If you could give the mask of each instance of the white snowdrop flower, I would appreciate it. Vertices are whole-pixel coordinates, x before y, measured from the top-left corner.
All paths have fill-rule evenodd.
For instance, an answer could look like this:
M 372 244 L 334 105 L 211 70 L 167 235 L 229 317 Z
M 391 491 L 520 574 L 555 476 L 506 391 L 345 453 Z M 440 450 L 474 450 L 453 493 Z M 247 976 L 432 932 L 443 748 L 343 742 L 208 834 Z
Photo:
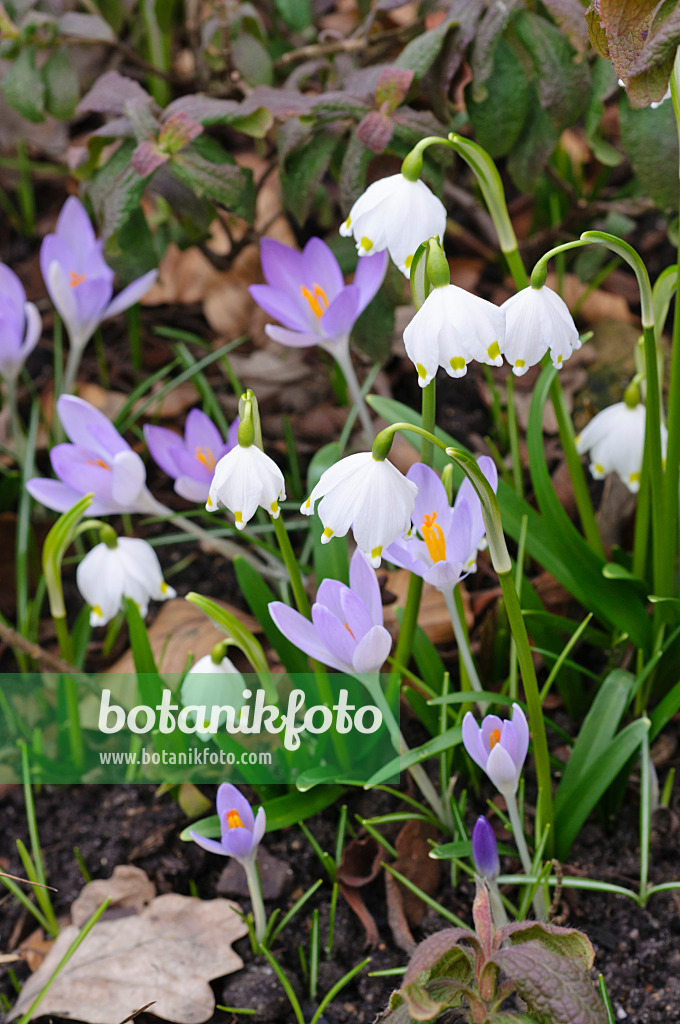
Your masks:
M 150 599 L 165 600 L 176 596 L 176 592 L 164 581 L 159 561 L 153 548 L 144 539 L 120 537 L 114 547 L 103 542 L 95 546 L 83 559 L 78 566 L 76 578 L 78 588 L 85 601 L 91 606 L 90 623 L 93 627 L 106 625 L 122 607 L 124 598 L 131 598 L 137 605 L 142 616 L 146 616 Z
M 312 515 L 316 501 L 320 498 L 318 513 L 324 528 L 321 543 L 327 543 L 333 535 L 345 536 L 351 526 L 357 546 L 370 560 L 375 569 L 380 565 L 382 550 L 399 536 L 409 535 L 417 490 L 417 486 L 400 473 L 390 461 L 376 459 L 371 452 L 363 452 L 346 457 L 324 472 L 316 486 L 301 508 L 303 514 Z
M 207 655 L 198 660 L 187 674 L 182 684 L 180 697 L 183 707 L 191 709 L 186 716 L 189 724 L 196 727 L 195 732 L 202 741 L 207 742 L 218 728 L 228 720 L 229 713 L 226 709 L 221 712 L 210 730 L 212 707 L 226 708 L 232 707 L 234 711 L 234 721 L 238 720 L 239 713 L 244 703 L 243 692 L 246 688 L 246 682 L 229 658 L 225 656 L 216 662 L 211 655 Z M 204 709 L 204 714 L 200 713 L 200 709 Z
M 366 255 L 387 249 L 391 258 L 405 276 L 409 276 L 411 263 L 418 246 L 427 239 L 436 235 L 442 243 L 446 224 L 446 210 L 443 204 L 420 179 L 414 181 L 399 173 L 375 182 L 359 197 L 352 207 L 349 215 L 340 228 L 341 235 L 355 237 L 359 256 Z
M 623 400 L 601 411 L 589 422 L 576 439 L 576 447 L 579 454 L 589 453 L 591 475 L 597 480 L 603 479 L 608 473 L 616 472 L 632 493 L 639 492 L 645 437 L 645 406 L 641 403 L 631 406 Z M 663 424 L 661 428 L 662 453 L 665 459 L 667 439 L 667 429 Z
M 236 527 L 242 530 L 254 514 L 258 506 L 263 507 L 274 519 L 280 515 L 278 501 L 285 499 L 285 483 L 281 471 L 273 460 L 254 444 L 246 446 L 239 444 L 222 457 L 215 468 L 206 505 L 208 512 L 221 507 L 226 508 L 234 514 Z
M 558 294 L 546 286 L 539 288 L 529 286 L 508 299 L 501 307 L 506 316 L 505 345 L 500 349 L 516 375 L 521 376 L 532 366 L 538 364 L 548 349 L 554 367 L 560 368 L 573 352 L 581 347 L 578 331 L 567 306 Z
M 505 315 L 501 308 L 455 285 L 447 284 L 433 289 L 404 332 L 404 341 L 407 354 L 416 367 L 420 386 L 425 387 L 435 375 L 441 365 L 451 377 L 460 377 L 466 373 L 468 363 L 473 359 L 491 365 L 501 366 L 503 361 L 501 354 L 506 334 Z

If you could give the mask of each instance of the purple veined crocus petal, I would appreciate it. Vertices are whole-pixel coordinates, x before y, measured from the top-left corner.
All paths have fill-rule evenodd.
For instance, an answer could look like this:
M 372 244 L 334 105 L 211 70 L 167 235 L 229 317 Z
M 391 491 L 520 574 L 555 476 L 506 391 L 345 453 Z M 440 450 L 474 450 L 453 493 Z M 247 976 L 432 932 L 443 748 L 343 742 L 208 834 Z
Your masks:
M 305 332 L 309 330 L 311 309 L 305 310 L 291 295 L 267 285 L 250 285 L 248 290 L 252 298 L 264 311 L 289 329 Z
M 517 704 L 513 702 L 512 711 L 512 723 L 515 729 L 518 743 L 518 757 L 521 764 L 523 764 L 527 756 L 529 741 L 529 726 L 525 715 L 521 707 Z
M 505 720 L 502 727 L 500 743 L 512 759 L 515 764 L 518 764 L 519 754 L 519 745 L 517 733 L 512 721 Z
M 25 291 L 21 282 L 17 275 L 6 265 L 0 263 L 0 294 L 2 295 L 4 303 L 10 302 L 18 316 L 26 303 L 26 298 Z
M 198 481 L 211 483 L 217 461 L 210 449 L 204 448 L 198 453 L 203 457 L 198 458 L 194 450 L 188 450 L 186 446 L 181 446 L 175 453 L 175 477 L 188 476 Z
M 52 294 L 50 279 L 50 268 L 55 262 L 59 265 L 65 282 L 68 287 L 68 271 L 73 268 L 74 256 L 66 242 L 56 234 L 49 234 L 43 240 L 40 251 L 40 265 L 43 278 L 53 302 L 54 298 Z
M 432 566 L 425 568 L 422 574 L 425 581 L 440 590 L 450 592 L 460 581 L 467 574 L 463 563 L 449 560 L 448 556 L 445 561 L 436 561 Z
M 358 310 L 360 314 L 375 296 L 383 282 L 389 261 L 389 256 L 386 249 L 373 255 L 359 258 L 352 285 L 359 288 L 360 297 Z
M 467 503 L 462 501 L 453 512 L 449 529 L 445 536 L 446 550 L 446 561 L 461 563 L 464 566 L 477 549 L 472 540 L 472 514 Z
M 56 234 L 75 252 L 89 249 L 97 245 L 95 232 L 89 217 L 81 201 L 76 196 L 70 196 L 66 200 L 60 211 L 56 226 Z
M 298 612 L 281 602 L 270 602 L 269 607 L 270 616 L 281 633 L 302 651 L 310 657 L 332 668 L 346 671 L 347 666 L 339 661 L 328 649 L 319 637 L 312 623 Z
M 416 557 L 418 542 L 414 539 L 408 540 L 402 538 L 398 538 L 382 551 L 382 557 L 383 559 L 401 568 L 409 570 L 417 575 L 422 576 L 429 563 L 427 563 Z
M 313 236 L 306 244 L 302 253 L 303 276 L 300 280 L 298 285 L 303 284 L 312 290 L 315 285 L 322 289 L 330 306 L 345 286 L 344 279 L 337 260 L 328 245 L 321 239 Z
M 104 501 L 108 505 L 115 505 L 112 495 L 112 467 L 102 461 L 99 465 L 95 452 L 71 444 L 63 443 L 53 447 L 50 452 L 50 461 L 56 476 L 69 487 L 76 491 L 80 497 L 86 493 L 93 492 L 100 501 Z
M 192 838 L 200 847 L 209 852 L 224 856 L 228 853 L 220 841 L 206 837 L 200 835 L 191 829 L 189 833 Z
M 108 418 L 91 404 L 76 396 L 62 395 L 57 401 L 57 413 L 67 435 L 73 443 L 102 455 L 110 458 L 119 452 L 131 450 L 129 445 L 121 436 Z
M 450 528 L 452 514 L 445 488 L 436 472 L 423 464 L 418 463 L 410 467 L 407 473 L 407 479 L 411 480 L 418 487 L 412 519 L 415 527 L 422 535 L 425 516 L 431 517 L 436 514 L 436 522 L 446 538 Z
M 187 447 L 190 453 L 194 455 L 198 448 L 207 448 L 215 458 L 218 452 L 224 445 L 224 441 L 220 432 L 210 418 L 199 408 L 194 408 L 188 413 L 185 423 L 184 434 Z
M 349 333 L 358 317 L 360 293 L 357 287 L 351 285 L 344 288 L 330 304 L 323 314 L 319 322 L 322 332 L 329 338 L 341 337 Z
M 236 827 L 229 829 L 228 833 L 223 836 L 223 844 L 228 853 L 238 860 L 246 859 L 252 856 L 254 851 L 255 846 L 252 833 L 249 829 Z
M 55 260 L 49 264 L 45 280 L 48 292 L 53 303 L 65 325 L 69 334 L 72 338 L 77 336 L 79 317 L 77 305 L 73 289 L 69 286 L 64 269 L 60 263 Z
M 260 245 L 260 258 L 263 274 L 268 284 L 281 292 L 292 295 L 298 294 L 304 276 L 302 254 L 295 249 L 271 238 L 262 238 Z
M 355 671 L 361 674 L 371 672 L 379 671 L 389 655 L 392 644 L 391 634 L 382 626 L 376 624 L 359 642 L 353 654 L 352 663 Z
M 76 302 L 78 325 L 78 334 L 81 339 L 89 339 L 104 318 L 111 297 L 112 289 L 111 283 L 103 278 L 92 277 L 71 288 Z
M 78 491 L 58 480 L 47 478 L 34 478 L 27 482 L 26 488 L 31 496 L 46 507 L 61 513 L 69 510 L 86 492 Z M 96 503 L 96 499 L 88 509 L 88 514 L 102 515 L 107 513 L 99 506 L 97 511 L 93 512 Z
M 321 583 L 318 588 L 316 596 L 316 603 L 323 605 L 334 615 L 340 620 L 343 620 L 343 610 L 341 602 L 341 596 L 343 592 L 347 590 L 346 585 L 339 581 L 331 578 L 326 578 Z
M 472 712 L 467 712 L 464 718 L 462 728 L 462 736 L 465 749 L 469 755 L 478 766 L 485 770 L 488 757 L 488 750 L 484 750 L 481 740 L 481 731 Z
M 314 334 L 291 330 L 275 325 L 267 324 L 265 327 L 265 334 L 274 341 L 289 347 L 309 347 L 320 344 L 324 338 L 319 334 Z
M 358 595 L 365 605 L 373 624 L 383 625 L 383 611 L 380 588 L 375 572 L 362 552 L 356 548 L 351 560 L 349 570 L 350 587 L 353 592 Z
M 111 318 L 123 312 L 140 301 L 146 295 L 158 278 L 158 270 L 154 269 L 148 272 L 125 287 L 109 304 L 103 313 L 102 320 Z
M 202 482 L 189 476 L 180 476 L 175 480 L 174 487 L 174 491 L 185 500 L 194 504 L 205 504 L 209 495 L 210 487 L 210 479 Z
M 167 428 L 146 424 L 143 429 L 148 449 L 154 461 L 169 477 L 176 478 L 176 451 L 182 449 L 183 441 L 182 437 L 176 432 Z
M 137 510 L 139 505 L 140 493 L 145 488 L 146 478 L 146 471 L 141 457 L 133 451 L 119 452 L 113 461 L 112 497 L 122 507 L 128 507 L 130 511 Z
M 225 834 L 225 823 L 228 827 L 227 816 L 231 811 L 236 811 L 245 829 L 251 833 L 254 825 L 254 817 L 251 805 L 235 785 L 228 783 L 218 786 L 217 802 L 217 810 L 223 830 L 223 838 Z
M 350 589 L 345 588 L 340 596 L 343 615 L 340 621 L 344 624 L 346 630 L 349 630 L 357 643 L 372 629 L 374 623 L 362 599 Z
M 312 608 L 312 621 L 318 636 L 323 638 L 323 643 L 331 654 L 343 668 L 346 672 L 352 665 L 352 657 L 357 644 L 357 640 L 346 625 L 335 617 L 329 610 L 317 602 Z
M 516 790 L 519 774 L 519 769 L 507 751 L 499 744 L 495 745 L 488 758 L 485 770 L 491 780 L 502 793 L 507 788 Z
M 23 362 L 36 346 L 40 337 L 42 329 L 42 320 L 39 312 L 36 306 L 30 302 L 26 302 L 24 306 L 25 326 L 25 332 L 23 342 L 19 350 L 19 354 Z
M 490 738 L 492 733 L 497 732 L 499 741 L 502 733 L 503 725 L 503 721 L 496 715 L 491 714 L 484 717 L 480 729 L 480 738 L 482 746 L 488 756 L 490 752 L 491 748 Z
M 266 815 L 264 807 L 260 807 L 255 817 L 253 828 L 253 838 L 254 844 L 259 845 L 263 838 L 266 830 Z

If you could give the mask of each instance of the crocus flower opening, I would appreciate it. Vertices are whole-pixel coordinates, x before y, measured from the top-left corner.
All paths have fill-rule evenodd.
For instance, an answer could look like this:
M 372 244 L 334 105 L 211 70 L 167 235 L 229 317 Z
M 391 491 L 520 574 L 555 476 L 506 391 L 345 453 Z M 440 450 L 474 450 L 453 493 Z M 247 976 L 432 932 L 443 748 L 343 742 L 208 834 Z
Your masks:
M 506 333 L 505 315 L 501 308 L 452 284 L 447 284 L 433 289 L 404 331 L 404 342 L 407 354 L 416 367 L 419 386 L 424 387 L 432 380 L 441 365 L 451 377 L 460 377 L 466 373 L 468 363 L 473 359 L 489 365 L 502 366 L 502 352 Z
M 76 365 L 82 351 L 99 324 L 103 321 L 124 311 L 141 299 L 156 280 L 157 271 L 153 270 L 132 282 L 113 299 L 113 272 L 102 256 L 103 242 L 97 239 L 88 216 L 81 202 L 71 195 L 66 201 L 60 213 L 54 234 L 48 234 L 43 241 L 40 253 L 41 271 L 51 299 L 66 327 L 72 349 L 77 354 L 70 357 L 72 370 Z
M 180 697 L 182 705 L 188 710 L 187 717 L 188 723 L 196 726 L 196 734 L 202 741 L 207 742 L 228 718 L 228 711 L 222 711 L 216 721 L 211 723 L 211 707 L 232 707 L 236 718 L 244 703 L 243 692 L 246 687 L 245 680 L 228 657 L 223 657 L 216 662 L 211 655 L 206 655 L 198 660 L 186 675 L 182 684 Z
M 218 429 L 209 417 L 199 409 L 192 409 L 187 416 L 183 438 L 171 429 L 145 424 L 144 434 L 152 458 L 175 482 L 174 491 L 189 502 L 202 503 L 207 501 L 215 469 L 221 458 L 234 448 L 237 443 L 239 417 L 231 424 L 225 443 Z
M 387 265 L 387 253 L 379 253 L 359 262 L 351 285 L 345 285 L 341 270 L 330 248 L 319 238 L 309 239 L 302 252 L 269 238 L 263 238 L 261 244 L 261 264 L 267 284 L 250 286 L 249 292 L 261 308 L 285 326 L 266 324 L 265 331 L 270 338 L 284 345 L 299 347 L 318 345 L 337 358 L 346 354 L 351 331 L 357 319 L 376 294 L 384 278 Z
M 599 412 L 586 426 L 576 438 L 576 447 L 579 454 L 589 453 L 591 475 L 598 480 L 604 479 L 607 473 L 616 472 L 632 494 L 639 491 L 642 466 L 645 434 L 645 406 L 641 403 L 631 406 L 624 401 L 613 405 Z M 665 457 L 668 433 L 666 427 L 662 423 L 661 432 L 662 453 Z
M 52 467 L 58 479 L 34 478 L 26 484 L 30 494 L 48 508 L 61 512 L 68 511 L 83 495 L 93 492 L 94 499 L 87 512 L 96 516 L 118 513 L 158 512 L 159 506 L 146 487 L 146 471 L 142 459 L 121 436 L 105 415 L 84 400 L 74 396 L 62 395 L 57 402 L 57 413 L 64 429 L 71 442 L 57 445 L 50 452 Z
M 385 559 L 420 576 L 427 582 L 445 592 L 449 592 L 465 576 L 476 569 L 476 556 L 485 534 L 480 501 L 467 477 L 460 486 L 453 508 L 449 504 L 445 488 L 436 472 L 419 462 L 409 469 L 406 478 L 414 483 L 418 490 L 412 519 L 413 527 L 418 536 L 409 540 L 397 539 L 382 553 Z M 499 483 L 494 461 L 486 455 L 477 460 L 480 467 L 495 492 Z
M 233 857 L 245 866 L 246 862 L 254 863 L 257 853 L 257 849 L 264 835 L 266 827 L 266 817 L 264 808 L 260 807 L 255 817 L 251 805 L 233 784 L 223 784 L 218 787 L 217 798 L 217 810 L 221 831 L 221 841 L 202 836 L 192 830 L 189 834 L 196 843 L 207 851 L 221 855 Z
M 532 366 L 538 363 L 548 350 L 554 367 L 560 368 L 573 352 L 581 347 L 578 332 L 568 307 L 558 294 L 546 286 L 539 288 L 531 286 L 523 289 L 500 306 L 506 317 L 505 341 L 501 348 L 502 353 L 513 368 L 513 373 L 518 376 L 523 375 Z
M 120 537 L 113 548 L 106 543 L 97 544 L 79 563 L 76 575 L 77 586 L 84 599 L 91 607 L 90 622 L 92 626 L 105 626 L 122 607 L 125 598 L 131 598 L 137 605 L 142 616 L 146 616 L 150 599 L 165 600 L 176 596 L 176 592 L 163 580 L 162 571 L 157 557 L 152 547 L 144 539 Z
M 375 182 L 358 198 L 340 229 L 342 236 L 354 236 L 360 256 L 370 255 L 386 249 L 395 264 L 408 278 L 412 261 L 419 244 L 436 235 L 442 243 L 446 225 L 446 209 L 442 203 L 421 180 L 411 180 L 399 173 Z
M 479 727 L 471 711 L 467 713 L 463 722 L 462 733 L 464 746 L 469 755 L 486 773 L 495 786 L 506 798 L 513 797 L 516 792 L 528 749 L 529 733 L 526 717 L 518 704 L 514 703 L 512 707 L 512 720 L 502 720 L 494 715 L 486 715 Z
M 497 843 L 493 829 L 489 822 L 484 816 L 479 816 L 475 824 L 472 834 L 472 846 L 473 858 L 477 872 L 482 877 L 489 881 L 495 880 L 500 872 L 500 864 Z
M 383 613 L 379 585 L 374 572 L 361 552 L 356 550 L 350 564 L 350 587 L 333 579 L 324 579 L 319 587 L 315 603 L 312 608 L 312 622 L 282 602 L 269 603 L 270 615 L 281 632 L 300 649 L 313 658 L 332 668 L 352 674 L 374 673 L 380 670 L 391 649 L 391 636 L 383 625 Z
M 10 385 L 14 383 L 24 362 L 39 340 L 41 329 L 41 318 L 36 306 L 32 303 L 26 301 L 26 296 L 22 283 L 14 272 L 4 264 L 0 264 L 0 374 Z
M 404 477 L 388 460 L 375 459 L 371 452 L 360 452 L 344 458 L 324 472 L 310 495 L 301 507 L 302 514 L 311 515 L 314 511 L 315 502 L 319 499 L 318 513 L 324 528 L 321 543 L 327 543 L 334 535 L 345 536 L 351 526 L 358 548 L 368 556 L 374 569 L 380 565 L 382 550 L 400 535 L 409 534 L 417 489 L 415 482 Z

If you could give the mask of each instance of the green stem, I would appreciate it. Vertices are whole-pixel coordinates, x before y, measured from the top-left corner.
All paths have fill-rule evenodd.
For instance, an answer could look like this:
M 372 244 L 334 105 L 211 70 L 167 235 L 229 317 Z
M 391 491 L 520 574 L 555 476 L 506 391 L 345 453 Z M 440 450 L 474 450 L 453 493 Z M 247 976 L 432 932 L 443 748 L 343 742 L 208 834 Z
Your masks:
M 68 724 L 69 746 L 74 767 L 80 771 L 84 768 L 85 762 L 82 732 L 80 718 L 80 711 L 77 686 L 75 681 L 72 677 L 67 675 L 63 679 L 65 698 L 68 717 Z
M 333 353 L 337 362 L 343 373 L 352 401 L 356 408 L 362 427 L 367 445 L 371 446 L 374 436 L 374 431 L 368 409 L 358 381 L 352 360 L 347 345 L 345 348 Z
M 668 401 L 668 433 L 664 503 L 664 523 L 665 527 L 664 546 L 670 570 L 674 575 L 678 548 L 678 532 L 680 469 L 680 250 L 678 258 L 673 327 L 673 336 Z
M 459 656 L 470 684 L 475 691 L 481 692 L 483 688 L 478 675 L 459 613 L 453 590 L 441 590 L 448 609 L 458 649 Z
M 519 434 L 515 402 L 515 385 L 514 374 L 511 370 L 506 380 L 507 422 L 512 466 L 514 487 L 516 494 L 520 497 L 524 497 L 523 470 L 519 442 Z
M 647 391 L 646 396 L 645 456 L 649 461 L 649 471 L 651 487 L 652 557 L 654 593 L 663 596 L 672 596 L 672 581 L 673 566 L 670 562 L 665 546 L 664 486 L 661 441 L 661 405 L 657 355 L 653 324 L 644 326 L 644 348 Z
M 67 621 L 65 616 L 58 616 L 54 615 L 53 620 L 57 636 L 60 654 L 63 660 L 69 664 L 73 664 L 74 655 L 72 639 L 68 629 Z
M 517 247 L 503 253 L 517 289 L 521 290 L 529 285 L 529 279 L 525 268 Z
M 299 612 L 307 618 L 310 619 L 310 606 L 304 586 L 298 563 L 296 558 L 281 515 L 273 519 L 274 529 L 284 563 L 289 577 L 294 598 Z
M 259 946 L 264 939 L 267 928 L 267 919 L 262 894 L 261 884 L 255 856 L 240 861 L 245 871 L 253 911 L 255 927 L 255 935 Z
M 526 842 L 517 804 L 516 794 L 503 792 L 512 826 L 513 835 L 525 874 L 529 877 L 533 877 L 532 862 Z M 546 909 L 542 889 L 539 885 L 533 899 L 533 905 L 537 920 L 546 921 Z
M 649 547 L 650 509 L 650 495 L 649 460 L 643 459 L 639 492 L 635 517 L 632 571 L 635 576 L 645 580 L 647 568 L 647 560 Z

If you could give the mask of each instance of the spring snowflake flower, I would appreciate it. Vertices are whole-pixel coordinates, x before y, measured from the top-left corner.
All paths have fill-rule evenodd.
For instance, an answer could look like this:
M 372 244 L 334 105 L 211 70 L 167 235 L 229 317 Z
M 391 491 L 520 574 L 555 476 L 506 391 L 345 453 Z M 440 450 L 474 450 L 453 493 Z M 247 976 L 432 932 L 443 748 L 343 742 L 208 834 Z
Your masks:
M 345 536 L 351 526 L 358 548 L 366 554 L 375 569 L 380 565 L 382 550 L 400 535 L 409 533 L 417 489 L 416 485 L 405 477 L 387 460 L 376 459 L 371 452 L 362 452 L 344 458 L 324 472 L 316 486 L 301 508 L 303 514 L 312 515 L 315 503 L 319 499 L 318 513 L 324 528 L 321 540 L 326 544 L 334 535 Z
M 558 294 L 546 286 L 539 288 L 529 286 L 508 299 L 501 307 L 506 317 L 505 343 L 501 346 L 501 351 L 517 376 L 523 375 L 532 366 L 538 364 L 548 350 L 554 367 L 560 368 L 573 352 L 581 347 L 578 331 L 567 306 Z
M 274 518 L 278 518 L 280 512 L 278 502 L 285 499 L 285 483 L 281 471 L 274 461 L 254 444 L 243 446 L 239 443 L 217 463 L 206 503 L 209 512 L 221 507 L 226 508 L 234 514 L 236 527 L 242 530 L 260 505 Z
M 379 672 L 391 649 L 391 637 L 383 624 L 383 613 L 379 585 L 374 572 L 361 552 L 356 549 L 350 564 L 350 587 L 334 579 L 324 579 L 318 589 L 316 600 L 311 610 L 312 622 L 283 602 L 270 602 L 269 607 L 270 615 L 281 632 L 304 653 L 328 666 L 350 674 Z
M 404 341 L 407 354 L 417 369 L 419 386 L 424 387 L 432 380 L 441 365 L 451 377 L 460 377 L 466 373 L 468 363 L 472 360 L 498 366 L 503 362 L 501 354 L 506 334 L 505 314 L 499 307 L 451 283 L 433 289 L 404 332 Z
M 463 721 L 462 732 L 464 746 L 471 758 L 482 768 L 499 791 L 505 796 L 515 796 L 528 748 L 529 730 L 525 715 L 519 705 L 514 703 L 512 707 L 512 720 L 501 719 L 495 715 L 486 715 L 479 727 L 471 711 L 467 713 Z
M 645 407 L 641 402 L 632 406 L 623 400 L 601 411 L 591 420 L 576 438 L 576 447 L 579 454 L 590 453 L 590 474 L 597 480 L 603 479 L 608 473 L 616 472 L 632 493 L 639 492 L 645 437 Z M 667 439 L 667 429 L 662 423 L 661 432 L 662 452 L 665 458 Z
M 212 655 L 206 655 L 198 660 L 185 676 L 181 689 L 180 697 L 183 707 L 191 709 L 187 715 L 187 721 L 196 727 L 196 736 L 206 743 L 214 733 L 210 730 L 211 707 L 232 706 L 236 715 L 243 704 L 243 691 L 246 687 L 245 681 L 229 658 L 224 656 L 215 661 Z M 228 712 L 224 710 L 215 724 L 217 729 L 227 720 Z
M 105 626 L 122 607 L 125 598 L 131 598 L 138 606 L 142 617 L 146 616 L 150 599 L 165 600 L 176 596 L 176 592 L 163 579 L 161 567 L 153 549 L 144 539 L 121 537 L 110 543 L 101 543 L 92 548 L 78 565 L 76 576 L 77 586 L 84 599 L 91 607 L 90 622 L 92 626 Z
M 436 235 L 442 243 L 446 225 L 446 210 L 443 204 L 420 179 L 414 181 L 399 173 L 372 183 L 353 205 L 349 215 L 340 228 L 341 236 L 354 236 L 360 257 L 387 249 L 391 258 L 405 276 L 409 276 L 411 262 L 419 245 L 428 238 Z

